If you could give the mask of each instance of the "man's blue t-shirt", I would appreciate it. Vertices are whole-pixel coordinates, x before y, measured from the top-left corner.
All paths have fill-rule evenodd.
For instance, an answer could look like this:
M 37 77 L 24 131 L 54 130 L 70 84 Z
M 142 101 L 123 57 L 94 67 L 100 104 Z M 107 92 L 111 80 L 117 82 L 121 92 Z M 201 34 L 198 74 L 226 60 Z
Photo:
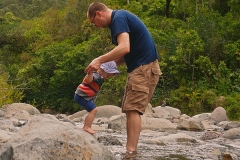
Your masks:
M 141 65 L 147 64 L 151 62 L 152 62 L 158 58 L 158 54 L 152 37 L 143 22 L 135 15 L 125 10 L 114 10 L 112 13 L 112 19 L 110 24 L 109 27 L 111 31 L 112 41 L 113 44 L 118 45 L 117 39 L 117 35 L 121 33 L 125 32 L 129 33 L 130 41 L 130 52 L 124 56 L 124 60 L 127 66 L 127 72 L 132 72 L 133 70 Z

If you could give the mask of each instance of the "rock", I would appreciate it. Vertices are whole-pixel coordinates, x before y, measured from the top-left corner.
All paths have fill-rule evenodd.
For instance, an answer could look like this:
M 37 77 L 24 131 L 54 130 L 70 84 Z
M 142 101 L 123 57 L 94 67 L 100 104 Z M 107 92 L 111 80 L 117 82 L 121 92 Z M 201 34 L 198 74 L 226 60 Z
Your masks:
M 161 136 L 156 138 L 145 140 L 149 143 L 158 144 L 164 143 L 164 144 L 172 142 L 182 143 L 183 142 L 197 143 L 196 139 L 195 139 L 192 137 L 186 134 L 182 133 L 178 133 L 176 134 L 172 134 L 164 136 Z
M 15 133 L 9 132 L 11 131 L 0 130 L 0 143 L 6 143 L 11 139 L 14 134 Z
M 110 135 L 106 135 L 108 136 L 101 136 L 96 139 L 99 141 L 99 142 L 104 144 L 105 145 L 117 145 L 124 146 L 122 144 L 117 138 Z
M 33 106 L 29 104 L 23 103 L 15 103 L 11 104 L 2 106 L 2 109 L 6 110 L 4 109 L 11 110 L 9 109 L 15 110 L 13 109 L 18 110 L 23 110 L 27 111 L 30 115 L 36 115 L 40 114 L 40 111 Z
M 175 125 L 170 121 L 166 119 L 160 118 L 154 118 L 143 115 L 141 117 L 142 125 L 142 129 L 163 130 L 161 129 L 176 129 Z M 126 116 L 124 115 L 117 115 L 119 116 L 114 116 L 109 120 L 108 127 L 109 129 L 118 130 L 122 130 L 126 128 Z
M 200 139 L 205 141 L 208 140 L 216 139 L 217 138 L 222 137 L 222 134 L 219 132 L 212 131 L 208 131 L 204 133 L 200 138 Z
M 110 121 L 108 120 L 110 119 L 103 117 L 99 118 L 95 118 L 93 124 L 101 125 L 102 124 L 106 124 Z
M 122 115 L 119 115 L 113 116 L 109 119 L 108 128 L 109 129 L 115 130 L 119 130 L 126 129 L 126 117 L 123 113 Z
M 8 119 L 4 119 L 0 121 L 0 129 L 3 130 L 13 132 L 17 130 L 15 126 L 14 125 L 15 122 L 18 122 L 18 120 L 14 118 L 10 118 Z
M 189 119 L 191 117 L 185 114 L 182 114 L 180 117 L 180 119 Z
M 71 115 L 68 117 L 72 120 L 76 118 L 78 118 L 78 119 L 82 117 L 89 112 L 85 111 L 87 110 L 83 110 L 78 112 L 77 112 L 72 115 Z
M 122 114 L 122 112 L 121 108 L 116 106 L 110 105 L 103 105 L 105 106 L 100 106 L 96 107 L 98 108 L 98 111 L 95 117 L 96 118 L 102 118 L 100 117 L 110 118 L 111 116 L 118 115 Z M 76 118 L 83 117 L 84 120 L 86 116 L 87 113 L 88 115 L 88 112 L 84 110 L 82 111 L 81 111 L 69 116 L 70 119 L 72 120 Z
M 12 160 L 13 158 L 13 149 L 11 145 L 7 145 L 3 147 L 0 145 L 0 160 Z
M 121 115 L 122 113 L 122 109 L 119 107 L 111 105 L 106 105 L 102 106 L 98 106 L 98 111 L 95 117 L 95 118 L 106 117 L 104 118 L 109 118 L 115 115 Z
M 58 114 L 54 116 L 59 120 L 64 122 L 68 122 L 74 125 L 76 124 L 70 119 L 70 118 L 63 114 Z
M 204 128 L 204 130 L 210 131 L 214 130 L 213 126 L 211 125 L 207 122 L 203 120 L 201 122 Z
M 1 109 L 0 112 L 0 117 L 4 117 L 4 113 Z
M 229 152 L 225 152 L 221 155 L 223 156 L 223 160 L 233 160 L 233 159 L 230 153 Z
M 174 129 L 172 130 L 176 129 L 175 125 L 170 121 L 166 119 L 160 118 L 154 118 L 143 116 L 141 117 L 142 123 L 142 129 L 158 130 L 167 129 L 172 129 L 170 130 Z
M 224 138 L 233 139 L 240 139 L 240 128 L 233 128 L 231 129 L 230 129 L 224 133 Z
M 152 115 L 153 113 L 153 109 L 151 104 L 149 103 L 148 102 L 148 106 L 147 106 L 145 111 L 144 114 L 145 115 Z
M 170 116 L 173 117 L 180 117 L 181 113 L 181 111 L 179 109 L 168 106 L 163 107 L 166 109 L 164 110 L 168 110 L 166 111 L 170 112 Z
M 179 123 L 177 125 L 177 129 L 189 130 L 194 131 L 200 131 L 204 130 L 204 127 L 200 120 L 194 118 L 191 118 L 187 119 L 180 119 Z
M 161 118 L 169 119 L 173 118 L 170 116 L 170 112 L 164 109 L 164 107 L 159 106 L 154 108 L 153 107 L 154 113 L 152 116 L 155 118 Z
M 222 121 L 228 121 L 229 120 L 226 114 L 226 110 L 222 107 L 217 107 L 211 114 L 210 118 L 218 123 Z
M 193 118 L 194 118 L 198 119 L 202 121 L 203 120 L 208 121 L 206 120 L 210 120 L 210 117 L 211 113 L 201 113 L 203 114 L 199 114 L 192 117 Z
M 178 109 L 171 107 L 167 106 L 163 107 L 160 106 L 153 108 L 154 112 L 153 117 L 158 118 L 163 118 L 167 119 L 172 120 L 173 118 L 180 117 L 181 113 L 182 112 Z
M 16 113 L 13 117 L 19 120 L 21 120 L 28 121 L 30 117 L 30 115 L 27 111 L 23 110 L 22 110 L 18 112 L 16 112 Z
M 217 124 L 217 126 L 218 126 L 224 129 L 224 130 L 228 130 L 234 128 L 239 128 L 240 126 L 240 122 L 234 121 L 223 121 Z
M 110 114 L 102 115 L 107 117 L 96 117 L 91 128 L 97 132 L 93 136 L 82 130 L 84 123 L 79 121 L 85 117 L 87 112 L 83 111 L 77 113 L 75 118 L 71 119 L 74 115 L 67 116 L 64 114 L 53 115 L 47 114 L 39 114 L 31 115 L 27 110 L 11 107 L 7 107 L 11 105 L 6 105 L 0 109 L 0 160 L 40 159 L 65 160 L 99 159 L 100 160 L 105 159 L 109 160 L 114 159 L 121 159 L 123 153 L 126 151 L 125 148 L 127 136 L 126 129 L 126 117 L 123 113 L 115 115 Z M 167 114 L 162 116 L 171 118 L 161 118 L 153 117 L 154 113 L 145 114 L 141 116 L 142 122 L 142 130 L 139 138 L 138 149 L 139 156 L 141 160 L 172 159 L 193 159 L 216 160 L 218 159 L 225 160 L 231 159 L 238 160 L 240 156 L 239 126 L 239 122 L 233 121 L 224 121 L 218 122 L 207 118 L 208 113 L 201 114 L 191 117 L 184 114 L 181 115 L 175 114 L 168 110 L 163 111 Z M 173 120 L 177 122 L 179 120 L 178 124 L 171 123 Z M 182 129 L 176 128 L 177 124 L 179 128 L 182 124 Z M 24 117 L 25 114 L 27 118 L 20 118 L 20 116 Z M 74 122 L 73 119 L 79 119 Z
M 34 116 L 23 128 L 8 141 L 7 145 L 11 145 L 13 149 L 13 159 L 19 160 L 22 159 L 59 159 L 56 157 L 64 157 L 63 160 L 82 159 L 91 159 L 95 160 L 102 159 L 115 159 L 111 152 L 103 146 L 91 135 L 81 129 L 77 128 L 70 123 L 66 122 L 62 122 L 58 120 L 53 116 L 46 114 Z

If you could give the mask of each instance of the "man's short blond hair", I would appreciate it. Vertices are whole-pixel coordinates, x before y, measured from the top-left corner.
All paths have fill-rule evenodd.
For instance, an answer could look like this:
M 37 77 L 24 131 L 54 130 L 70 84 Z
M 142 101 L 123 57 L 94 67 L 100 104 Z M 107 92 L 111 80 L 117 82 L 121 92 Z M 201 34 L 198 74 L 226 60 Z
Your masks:
M 87 13 L 88 17 L 93 17 L 97 10 L 98 11 L 104 11 L 108 9 L 108 7 L 104 4 L 100 2 L 93 2 L 95 3 L 91 3 L 89 6 Z

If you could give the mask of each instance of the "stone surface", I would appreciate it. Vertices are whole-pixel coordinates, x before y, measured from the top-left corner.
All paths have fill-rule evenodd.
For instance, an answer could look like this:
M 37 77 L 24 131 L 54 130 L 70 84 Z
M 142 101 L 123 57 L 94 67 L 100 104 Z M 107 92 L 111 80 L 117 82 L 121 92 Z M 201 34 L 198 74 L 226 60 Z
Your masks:
M 107 114 L 103 117 L 96 117 L 92 126 L 93 130 L 97 131 L 95 135 L 91 135 L 82 130 L 83 125 L 83 121 L 73 121 L 73 119 L 84 119 L 85 114 L 76 116 L 72 119 L 68 116 L 61 114 L 54 115 L 46 114 L 29 114 L 28 120 L 18 119 L 13 115 L 27 112 L 23 107 L 23 110 L 5 106 L 0 112 L 0 159 L 6 160 L 11 159 L 17 160 L 34 159 L 44 160 L 48 159 L 55 160 L 91 160 L 108 160 L 115 159 L 120 160 L 125 151 L 126 141 L 126 118 L 125 114 L 115 114 L 111 113 L 111 117 Z M 187 115 L 176 115 L 169 114 L 171 110 L 176 111 L 168 106 L 168 112 L 165 113 L 171 116 L 178 124 L 171 122 L 171 118 L 158 118 L 154 117 L 154 113 L 141 116 L 142 120 L 142 130 L 139 141 L 138 148 L 138 160 L 156 160 L 165 159 L 178 160 L 182 159 L 195 160 L 226 160 L 228 159 L 239 160 L 240 154 L 240 145 L 239 136 L 240 130 L 238 122 L 225 121 L 217 122 L 207 117 L 213 113 L 206 113 L 191 117 Z M 215 116 L 218 117 L 225 111 L 221 112 L 215 112 Z M 102 105 L 99 109 L 105 110 Z M 186 127 L 178 127 L 180 124 Z

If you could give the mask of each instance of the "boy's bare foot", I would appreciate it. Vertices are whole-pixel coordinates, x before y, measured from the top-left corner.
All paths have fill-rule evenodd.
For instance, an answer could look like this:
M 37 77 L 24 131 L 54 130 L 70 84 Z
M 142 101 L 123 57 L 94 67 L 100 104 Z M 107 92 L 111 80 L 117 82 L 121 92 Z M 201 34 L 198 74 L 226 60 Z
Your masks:
M 95 134 L 96 132 L 92 130 L 92 129 L 88 127 L 84 127 L 83 129 L 85 129 L 83 130 L 91 134 Z

